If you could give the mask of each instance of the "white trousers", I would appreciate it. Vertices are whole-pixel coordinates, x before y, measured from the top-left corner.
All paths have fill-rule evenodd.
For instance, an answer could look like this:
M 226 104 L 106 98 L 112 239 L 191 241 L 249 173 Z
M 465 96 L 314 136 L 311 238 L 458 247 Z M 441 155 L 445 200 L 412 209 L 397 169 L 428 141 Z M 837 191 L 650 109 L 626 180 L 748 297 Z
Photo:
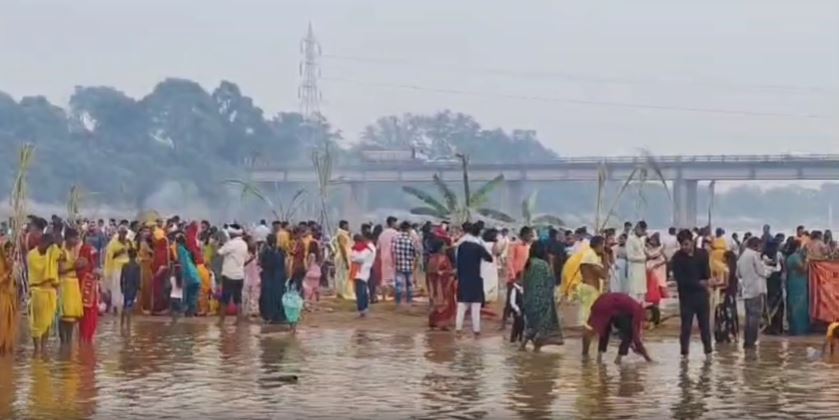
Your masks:
M 464 320 L 467 309 L 469 309 L 471 317 L 472 330 L 475 334 L 480 332 L 480 319 L 481 303 L 479 302 L 475 303 L 457 302 L 456 324 L 455 327 L 458 332 L 462 330 Z
M 120 285 L 121 273 L 118 269 L 107 278 L 106 290 L 110 292 L 112 308 L 116 308 L 121 311 L 124 303 L 124 300 Z

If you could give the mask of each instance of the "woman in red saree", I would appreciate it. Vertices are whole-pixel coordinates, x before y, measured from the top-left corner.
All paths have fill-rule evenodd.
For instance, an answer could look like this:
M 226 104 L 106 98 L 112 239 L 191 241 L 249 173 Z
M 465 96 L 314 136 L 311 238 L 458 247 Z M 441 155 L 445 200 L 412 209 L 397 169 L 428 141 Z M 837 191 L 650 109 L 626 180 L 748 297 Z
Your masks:
M 79 280 L 82 297 L 83 315 L 79 323 L 79 329 L 80 339 L 82 342 L 91 343 L 97 329 L 99 313 L 99 281 L 98 274 L 94 271 L 99 258 L 96 250 L 90 245 L 86 243 L 80 248 L 78 257 L 76 261 L 76 273 Z
M 454 325 L 457 306 L 457 284 L 454 269 L 450 259 L 443 250 L 443 242 L 435 238 L 429 244 L 431 254 L 428 263 L 426 276 L 427 280 L 429 297 L 431 302 L 431 311 L 429 315 L 429 327 L 433 329 L 438 328 L 446 331 Z

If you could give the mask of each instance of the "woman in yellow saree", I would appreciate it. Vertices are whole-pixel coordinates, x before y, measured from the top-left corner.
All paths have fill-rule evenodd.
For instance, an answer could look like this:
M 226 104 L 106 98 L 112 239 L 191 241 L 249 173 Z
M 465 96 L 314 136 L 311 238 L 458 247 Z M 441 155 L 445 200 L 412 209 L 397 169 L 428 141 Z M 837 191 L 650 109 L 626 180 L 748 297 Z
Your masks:
M 76 324 L 83 316 L 82 296 L 78 277 L 76 271 L 76 263 L 81 245 L 79 233 L 70 227 L 65 230 L 65 244 L 59 251 L 60 306 L 59 335 L 62 344 L 71 343 L 74 328 Z
M 355 300 L 354 280 L 351 276 L 351 270 L 350 257 L 352 245 L 352 241 L 349 231 L 349 224 L 346 220 L 339 221 L 339 227 L 336 236 L 336 240 L 334 244 L 335 250 L 335 257 L 334 261 L 335 265 L 335 285 L 337 297 L 347 300 Z
M 144 314 L 150 314 L 153 309 L 153 294 L 152 287 L 154 275 L 152 267 L 152 262 L 154 257 L 154 253 L 151 240 L 151 232 L 150 227 L 145 227 L 139 234 L 139 238 L 137 242 L 138 256 L 138 261 L 141 271 L 141 281 L 139 307 L 140 311 Z
M 30 332 L 33 342 L 35 353 L 44 353 L 50 330 L 52 328 L 57 309 L 57 288 L 59 284 L 58 265 L 60 249 L 55 245 L 51 234 L 45 234 L 41 237 L 39 245 L 27 253 L 28 278 L 30 285 L 30 295 L 29 314 Z
M 715 238 L 710 242 L 709 260 L 711 275 L 710 287 L 711 285 L 710 308 L 713 314 L 723 302 L 723 297 L 722 292 L 727 286 L 729 274 L 729 269 L 725 254 L 728 250 L 728 243 L 724 237 L 725 231 L 721 228 L 717 228 L 715 232 Z
M 19 318 L 19 313 L 17 307 L 17 291 L 13 275 L 12 266 L 12 261 L 9 259 L 5 244 L 0 247 L 0 355 L 12 352 L 16 342 Z

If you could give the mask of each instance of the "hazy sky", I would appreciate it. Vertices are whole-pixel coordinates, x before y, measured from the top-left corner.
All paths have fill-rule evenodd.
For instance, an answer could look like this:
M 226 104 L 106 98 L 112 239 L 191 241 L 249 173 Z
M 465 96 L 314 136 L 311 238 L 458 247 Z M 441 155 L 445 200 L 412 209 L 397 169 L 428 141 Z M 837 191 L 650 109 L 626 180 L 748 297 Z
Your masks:
M 297 89 L 300 40 L 310 20 L 322 47 L 322 111 L 353 142 L 363 127 L 380 115 L 452 109 L 474 115 L 485 127 L 535 129 L 544 143 L 564 155 L 622 154 L 647 146 L 658 154 L 839 152 L 839 0 L 717 0 L 695 1 L 652 0 L 576 1 L 544 0 L 225 0 L 0 0 L 0 89 L 17 97 L 41 93 L 64 105 L 76 85 L 112 85 L 136 97 L 146 94 L 164 77 L 191 78 L 212 90 L 222 78 L 234 81 L 268 113 L 298 109 Z

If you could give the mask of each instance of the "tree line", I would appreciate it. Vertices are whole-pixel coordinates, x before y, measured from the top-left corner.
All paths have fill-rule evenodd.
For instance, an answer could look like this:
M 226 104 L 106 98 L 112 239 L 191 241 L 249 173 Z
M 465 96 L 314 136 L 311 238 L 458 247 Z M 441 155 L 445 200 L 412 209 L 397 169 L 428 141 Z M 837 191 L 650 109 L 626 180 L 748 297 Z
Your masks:
M 326 144 L 334 145 L 336 164 L 360 161 L 360 150 L 368 148 L 392 149 L 415 148 L 429 158 L 450 158 L 459 153 L 469 156 L 471 162 L 535 162 L 557 157 L 559 153 L 541 144 L 534 130 L 510 130 L 484 127 L 470 115 L 445 110 L 429 115 L 406 114 L 381 117 L 349 138 L 322 115 L 308 121 L 296 112 L 280 112 L 269 116 L 233 82 L 223 81 L 210 92 L 194 81 L 170 78 L 158 83 L 151 92 L 141 98 L 133 98 L 110 86 L 77 86 L 66 107 L 55 105 L 42 96 L 27 96 L 18 100 L 0 91 L 0 196 L 7 196 L 17 169 L 17 149 L 24 143 L 36 144 L 35 157 L 29 175 L 31 198 L 42 203 L 64 203 L 73 184 L 81 187 L 98 202 L 140 210 L 145 207 L 147 199 L 165 183 L 174 183 L 190 195 L 209 201 L 224 197 L 223 179 L 246 178 L 250 163 L 312 165 L 312 152 Z M 751 216 L 781 221 L 793 211 L 813 220 L 826 219 L 828 203 L 839 196 L 838 187 L 827 185 L 818 191 L 784 187 L 770 192 L 744 187 L 716 195 L 714 212 L 724 217 Z M 561 216 L 593 212 L 597 186 L 573 183 L 541 186 L 533 211 L 540 208 Z M 371 207 L 414 208 L 418 203 L 394 186 L 373 188 Z M 665 224 L 670 214 L 667 196 L 652 189 L 646 201 L 647 217 Z M 632 217 L 634 195 L 628 194 L 616 213 Z M 700 209 L 707 200 L 700 197 Z

